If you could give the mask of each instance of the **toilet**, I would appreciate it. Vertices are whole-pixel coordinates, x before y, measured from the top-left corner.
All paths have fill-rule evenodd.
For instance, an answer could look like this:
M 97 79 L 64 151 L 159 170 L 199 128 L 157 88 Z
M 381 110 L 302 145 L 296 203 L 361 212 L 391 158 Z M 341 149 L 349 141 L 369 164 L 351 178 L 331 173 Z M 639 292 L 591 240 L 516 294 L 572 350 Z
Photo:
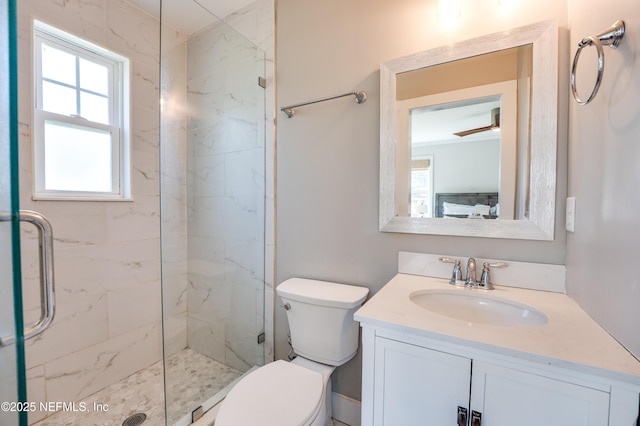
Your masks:
M 336 367 L 342 365 L 355 356 L 359 342 L 359 324 L 352 319 L 354 313 L 367 297 L 368 288 L 322 281 L 297 278 L 291 278 L 278 285 L 275 292 L 281 297 L 288 318 L 292 348 L 298 356 L 291 362 L 280 360 L 265 365 L 253 371 L 240 380 L 231 390 L 222 403 L 215 420 L 215 426 L 322 426 L 331 424 L 331 375 Z

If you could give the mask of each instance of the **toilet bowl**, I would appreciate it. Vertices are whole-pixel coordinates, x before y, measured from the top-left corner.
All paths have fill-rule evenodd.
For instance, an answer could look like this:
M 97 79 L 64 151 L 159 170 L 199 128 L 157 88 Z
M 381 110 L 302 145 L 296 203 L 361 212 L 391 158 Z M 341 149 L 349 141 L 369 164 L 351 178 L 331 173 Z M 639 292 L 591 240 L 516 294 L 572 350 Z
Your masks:
M 298 357 L 291 362 L 280 360 L 268 364 L 250 373 L 237 383 L 224 400 L 216 417 L 215 426 L 324 426 L 331 423 L 331 385 L 330 376 L 335 367 L 324 365 Z
M 364 301 L 368 293 L 368 288 L 321 281 L 293 278 L 280 284 L 275 290 L 284 302 L 290 328 L 292 348 L 299 356 L 290 362 L 278 360 L 256 369 L 241 379 L 230 391 L 221 405 L 216 417 L 215 426 L 323 426 L 331 424 L 332 406 L 331 374 L 337 366 L 343 365 L 354 356 L 358 349 L 359 324 L 353 320 L 353 313 Z

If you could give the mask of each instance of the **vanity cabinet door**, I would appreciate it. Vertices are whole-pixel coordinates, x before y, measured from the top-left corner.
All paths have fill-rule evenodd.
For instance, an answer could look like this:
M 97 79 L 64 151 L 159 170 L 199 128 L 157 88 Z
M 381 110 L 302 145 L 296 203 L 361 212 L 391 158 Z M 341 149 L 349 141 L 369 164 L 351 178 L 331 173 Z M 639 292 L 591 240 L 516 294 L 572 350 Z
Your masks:
M 374 425 L 380 426 L 445 425 L 457 425 L 457 406 L 467 408 L 469 404 L 471 365 L 470 359 L 384 338 L 379 337 L 375 339 L 374 405 Z
M 510 369 L 474 360 L 473 369 L 471 395 L 471 410 L 482 413 L 482 426 L 489 426 L 601 426 L 608 425 L 609 417 L 609 393 L 604 391 L 582 386 L 564 381 Z

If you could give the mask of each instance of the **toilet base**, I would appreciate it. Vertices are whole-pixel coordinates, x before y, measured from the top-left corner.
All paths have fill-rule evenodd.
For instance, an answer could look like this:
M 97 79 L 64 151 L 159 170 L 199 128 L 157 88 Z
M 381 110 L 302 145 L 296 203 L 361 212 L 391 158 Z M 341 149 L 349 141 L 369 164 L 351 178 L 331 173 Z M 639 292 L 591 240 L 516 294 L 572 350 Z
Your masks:
M 323 376 L 324 387 L 325 391 L 324 400 L 324 409 L 320 412 L 314 421 L 310 426 L 333 426 L 332 415 L 332 386 L 331 375 L 335 369 L 335 366 L 331 366 L 315 362 L 299 356 L 290 362 L 292 363 L 319 373 Z

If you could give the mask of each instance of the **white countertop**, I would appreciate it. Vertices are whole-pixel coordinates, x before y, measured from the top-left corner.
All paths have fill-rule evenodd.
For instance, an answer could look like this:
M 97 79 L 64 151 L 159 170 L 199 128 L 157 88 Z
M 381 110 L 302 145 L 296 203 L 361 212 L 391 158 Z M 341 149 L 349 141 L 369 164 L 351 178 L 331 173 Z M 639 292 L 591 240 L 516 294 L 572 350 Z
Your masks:
M 499 286 L 492 290 L 471 289 L 451 286 L 446 279 L 404 274 L 398 274 L 356 312 L 353 318 L 364 326 L 382 327 L 388 330 L 416 335 L 468 346 L 500 354 L 517 357 L 609 378 L 640 386 L 640 362 L 623 347 L 580 308 L 577 303 L 565 294 L 545 291 Z M 410 301 L 410 294 L 418 290 L 441 289 L 483 293 L 529 305 L 544 313 L 549 318 L 545 325 L 524 327 L 496 326 L 471 323 L 429 312 Z

